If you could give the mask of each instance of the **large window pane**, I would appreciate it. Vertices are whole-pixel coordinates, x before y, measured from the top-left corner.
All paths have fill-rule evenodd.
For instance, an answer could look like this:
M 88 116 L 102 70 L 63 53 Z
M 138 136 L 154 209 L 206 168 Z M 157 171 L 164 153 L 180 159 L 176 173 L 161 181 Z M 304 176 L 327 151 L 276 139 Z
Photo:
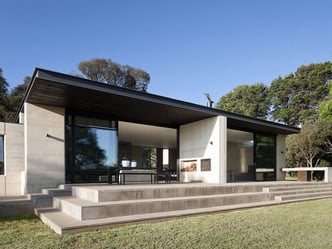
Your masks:
M 4 173 L 4 137 L 2 136 L 0 136 L 0 175 L 3 175 Z
M 255 179 L 254 170 L 254 146 L 253 139 L 254 141 L 253 133 L 243 131 L 228 129 L 227 132 L 227 182 L 242 181 L 252 181 Z
M 111 167 L 116 167 L 118 162 L 118 151 L 117 126 L 116 121 L 111 120 L 77 116 L 73 114 L 67 114 L 66 125 L 66 182 L 69 183 L 92 182 L 107 182 L 108 169 Z
M 83 181 L 87 182 L 92 181 L 100 181 L 98 176 L 105 175 L 106 171 L 109 167 L 115 167 L 117 164 L 117 133 L 115 130 L 95 128 L 80 127 L 76 127 L 75 132 L 75 141 L 74 145 L 75 147 L 74 151 L 75 159 L 76 177 L 75 181 L 78 182 Z
M 256 166 L 256 172 L 261 170 L 262 180 L 266 180 L 268 181 L 275 180 L 276 155 L 275 152 L 275 136 L 271 135 L 260 134 L 256 134 L 255 138 L 256 142 L 255 158 Z
M 77 127 L 76 126 L 75 156 L 75 162 L 78 167 L 83 170 L 88 169 L 104 169 L 107 167 L 112 167 L 116 166 L 117 162 L 117 136 L 116 131 L 112 130 L 95 128 Z

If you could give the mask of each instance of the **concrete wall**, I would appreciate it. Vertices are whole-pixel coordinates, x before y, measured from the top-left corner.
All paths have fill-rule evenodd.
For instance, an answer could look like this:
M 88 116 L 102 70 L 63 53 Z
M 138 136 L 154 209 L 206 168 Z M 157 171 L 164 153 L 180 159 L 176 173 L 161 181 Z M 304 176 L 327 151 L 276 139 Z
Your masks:
M 21 195 L 21 172 L 24 171 L 24 129 L 23 125 L 11 123 L 0 123 L 0 135 L 4 135 L 4 164 L 5 170 L 4 175 L 0 175 L 0 196 L 10 196 Z
M 276 142 L 276 180 L 284 180 L 285 178 L 285 174 L 286 173 L 282 172 L 282 168 L 285 168 L 286 164 L 286 142 L 285 144 L 286 136 L 284 135 L 280 135 L 280 133 L 277 137 Z
M 65 110 L 61 108 L 25 103 L 24 109 L 25 111 L 24 115 L 25 145 L 25 171 L 24 178 L 25 184 L 24 193 L 29 193 L 40 192 L 41 189 L 47 187 L 55 187 L 65 182 L 65 147 L 64 138 L 65 134 L 64 127 Z
M 179 153 L 180 181 L 187 182 L 199 181 L 209 183 L 225 183 L 227 176 L 226 172 L 227 152 L 226 154 L 227 146 L 227 118 L 219 116 L 181 126 L 179 132 Z M 201 171 L 201 159 L 211 159 L 211 171 Z M 196 165 L 196 171 L 183 171 L 184 168 L 192 166 L 194 169 Z

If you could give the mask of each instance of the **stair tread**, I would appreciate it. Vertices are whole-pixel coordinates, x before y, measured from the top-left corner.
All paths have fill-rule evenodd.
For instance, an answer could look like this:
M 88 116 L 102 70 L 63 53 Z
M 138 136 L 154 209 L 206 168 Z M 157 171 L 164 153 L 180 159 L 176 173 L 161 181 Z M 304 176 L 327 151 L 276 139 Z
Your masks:
M 278 187 L 266 188 L 271 192 L 279 191 L 298 190 L 307 189 L 311 189 L 315 190 L 313 189 L 328 188 L 332 188 L 332 185 L 315 185 L 313 186 L 296 186 L 292 187 L 292 186 L 286 187 L 282 187 L 282 188 Z
M 325 195 L 329 193 L 332 195 L 332 190 L 330 191 L 318 192 L 304 193 L 300 193 L 292 195 L 282 195 L 278 196 L 278 195 L 275 197 L 294 197 L 309 196 L 313 195 L 316 196 Z
M 271 192 L 267 192 L 267 193 L 276 194 L 274 195 L 283 194 L 294 194 L 311 193 L 316 193 L 327 192 L 332 191 L 332 188 L 322 188 L 312 189 L 308 188 L 310 189 L 305 189 L 289 190 L 284 190 Z
M 96 202 L 83 199 L 76 197 L 69 196 L 65 197 L 66 196 L 60 197 L 53 197 L 56 199 L 62 201 L 68 202 L 68 203 L 83 207 L 84 206 L 90 207 L 92 206 L 96 206 L 119 205 L 123 204 L 140 203 L 163 202 L 172 201 L 183 200 L 187 200 L 204 199 L 227 197 L 248 196 L 262 195 L 266 195 L 270 193 L 256 192 L 250 192 L 248 193 L 234 193 L 230 194 L 208 195 L 187 196 L 175 197 L 162 198 L 142 199 L 135 199 L 115 201 Z
M 303 198 L 296 198 L 292 199 L 282 200 L 278 203 L 281 203 L 283 204 L 290 203 L 298 202 L 307 201 L 321 199 L 331 198 L 332 197 L 332 193 L 331 195 L 327 195 L 315 196 L 305 198 L 301 197 Z

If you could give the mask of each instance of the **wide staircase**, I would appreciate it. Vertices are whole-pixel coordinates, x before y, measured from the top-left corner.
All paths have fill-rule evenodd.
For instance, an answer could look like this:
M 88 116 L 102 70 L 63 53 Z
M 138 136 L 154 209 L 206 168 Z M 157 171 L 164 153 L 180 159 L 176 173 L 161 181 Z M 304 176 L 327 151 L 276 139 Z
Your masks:
M 263 183 L 254 182 L 252 183 L 236 183 L 220 185 L 214 184 L 161 184 L 139 185 L 88 185 L 82 186 L 62 185 L 57 189 L 44 189 L 42 193 L 29 195 L 35 208 L 35 213 L 48 225 L 59 234 L 100 229 L 130 223 L 138 223 L 153 220 L 166 219 L 181 216 L 224 211 L 229 210 L 262 206 L 332 197 L 332 184 L 316 182 L 305 183 L 293 182 L 277 182 Z

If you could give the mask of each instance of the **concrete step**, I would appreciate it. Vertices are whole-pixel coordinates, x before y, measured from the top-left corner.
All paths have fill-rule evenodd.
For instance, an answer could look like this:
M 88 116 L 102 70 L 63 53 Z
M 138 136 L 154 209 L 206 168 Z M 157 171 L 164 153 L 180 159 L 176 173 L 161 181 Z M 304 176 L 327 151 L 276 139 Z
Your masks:
M 310 189 L 330 188 L 332 189 L 332 184 L 322 183 L 315 183 L 317 184 L 311 183 L 307 183 L 309 184 L 300 184 L 284 186 L 277 186 L 265 187 L 263 188 L 263 192 L 276 192 L 297 190 Z
M 114 217 L 132 215 L 171 211 L 202 208 L 229 205 L 267 201 L 271 200 L 271 195 L 268 193 L 240 193 L 219 195 L 197 196 L 175 197 L 170 198 L 131 200 L 122 201 L 104 202 L 97 203 L 74 197 L 67 197 L 55 198 L 54 207 L 57 208 L 66 214 L 71 216 L 79 220 L 100 219 L 110 217 Z
M 32 201 L 27 199 L 28 198 L 11 198 L 7 199 L 1 199 L 0 202 L 0 217 L 12 216 L 17 215 L 31 215 L 34 213 L 33 208 Z
M 58 188 L 50 188 L 46 189 L 42 189 L 42 192 L 40 193 L 35 193 L 29 194 L 27 195 L 28 199 L 32 201 L 32 203 L 35 208 L 48 207 L 53 207 L 53 197 L 66 196 L 71 196 L 72 194 L 71 190 L 64 189 Z
M 226 194 L 239 193 L 258 192 L 262 192 L 263 185 L 240 185 L 236 186 L 214 185 L 208 185 L 200 186 L 199 184 L 195 186 L 187 186 L 183 184 L 166 185 L 162 184 L 163 185 L 146 185 L 138 187 L 136 186 L 112 186 L 108 185 L 100 186 L 73 186 L 72 189 L 73 196 L 78 198 L 95 202 L 121 201 L 126 200 L 135 200 L 159 198 L 166 198 L 209 195 Z
M 110 217 L 102 219 L 79 220 L 60 211 L 55 209 L 39 209 L 38 215 L 42 221 L 53 229 L 56 233 L 61 234 L 97 230 L 109 228 L 125 224 L 131 224 L 138 223 L 175 218 L 183 216 L 203 214 L 208 213 L 221 212 L 225 211 L 249 208 L 264 206 L 275 205 L 280 203 L 274 200 L 267 201 L 235 204 L 230 205 L 209 207 L 192 209 L 150 213 L 114 217 Z
M 130 185 L 110 185 L 104 184 L 92 185 L 63 185 L 60 189 L 72 191 L 72 196 L 54 196 L 52 206 L 48 208 L 36 208 L 36 212 L 46 224 L 50 225 L 57 233 L 63 233 L 98 229 L 126 223 L 133 223 L 151 220 L 165 219 L 180 216 L 228 210 L 251 207 L 317 199 L 322 198 L 332 197 L 332 184 L 287 182 L 283 184 L 258 182 L 257 183 L 211 184 L 166 184 Z M 58 191 L 54 194 L 50 190 L 49 195 L 58 195 Z
M 42 189 L 42 194 L 44 194 L 50 196 L 70 196 L 72 195 L 72 191 L 70 190 L 63 189 L 57 188 L 50 188 L 48 189 Z
M 332 190 L 330 191 L 319 192 L 309 193 L 304 193 L 291 195 L 287 195 L 275 196 L 275 200 L 281 202 L 298 201 L 309 200 L 325 198 L 329 198 L 332 197 Z
M 51 196 L 40 193 L 36 193 L 32 194 L 28 194 L 28 199 L 32 201 L 32 204 L 34 208 L 47 207 L 52 207 L 53 205 L 53 197 Z
M 331 192 L 332 190 L 332 188 L 328 187 L 328 188 L 319 187 L 321 188 L 311 188 L 297 189 L 278 191 L 268 192 L 275 196 L 279 196 L 294 195 L 304 194 L 308 193 L 308 194 L 312 193 L 316 194 L 318 193 Z

